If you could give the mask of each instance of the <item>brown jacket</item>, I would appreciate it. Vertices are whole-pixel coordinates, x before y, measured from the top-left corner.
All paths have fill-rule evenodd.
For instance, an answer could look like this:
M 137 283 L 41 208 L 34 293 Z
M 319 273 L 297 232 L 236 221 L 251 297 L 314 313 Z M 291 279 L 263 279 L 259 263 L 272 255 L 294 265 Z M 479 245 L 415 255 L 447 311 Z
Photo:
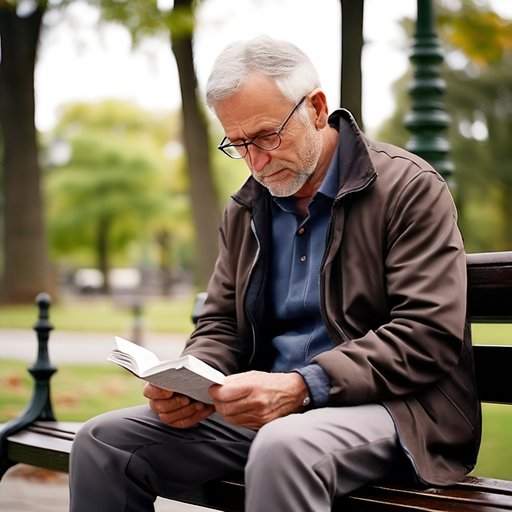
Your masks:
M 480 408 L 475 387 L 470 333 L 466 322 L 466 263 L 462 240 L 456 222 L 456 211 L 445 181 L 422 159 L 394 146 L 367 140 L 346 110 L 339 110 L 330 116 L 330 123 L 340 131 L 341 185 L 334 203 L 326 248 L 321 270 L 321 302 L 323 318 L 336 347 L 313 358 L 331 377 L 329 406 L 345 406 L 367 403 L 383 403 L 393 417 L 404 452 L 412 463 L 420 482 L 444 486 L 460 479 L 474 466 L 480 440 Z M 265 189 L 250 177 L 226 208 L 220 232 L 219 256 L 207 290 L 208 298 L 197 326 L 185 350 L 228 374 L 254 369 L 268 369 L 272 359 L 272 347 L 266 332 L 265 300 L 267 295 L 271 244 L 270 196 Z

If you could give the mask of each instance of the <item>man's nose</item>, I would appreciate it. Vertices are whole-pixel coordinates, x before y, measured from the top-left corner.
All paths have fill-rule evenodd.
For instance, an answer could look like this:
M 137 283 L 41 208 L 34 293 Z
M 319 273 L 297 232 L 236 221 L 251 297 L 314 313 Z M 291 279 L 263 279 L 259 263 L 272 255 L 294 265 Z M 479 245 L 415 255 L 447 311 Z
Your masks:
M 266 165 L 270 162 L 271 156 L 269 152 L 264 150 L 260 149 L 254 145 L 248 145 L 247 150 L 248 163 L 252 172 L 258 173 L 262 171 Z

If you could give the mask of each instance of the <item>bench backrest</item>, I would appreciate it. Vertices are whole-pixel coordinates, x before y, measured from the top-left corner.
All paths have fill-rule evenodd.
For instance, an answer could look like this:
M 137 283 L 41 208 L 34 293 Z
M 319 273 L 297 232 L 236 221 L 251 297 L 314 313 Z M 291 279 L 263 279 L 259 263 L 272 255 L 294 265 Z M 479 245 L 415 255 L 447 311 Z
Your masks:
M 469 254 L 467 258 L 468 276 L 468 316 L 472 323 L 512 323 L 512 251 L 510 252 Z M 485 402 L 507 403 L 512 405 L 512 388 L 510 374 L 507 372 L 512 372 L 512 332 L 509 345 L 474 345 L 476 375 L 480 399 Z

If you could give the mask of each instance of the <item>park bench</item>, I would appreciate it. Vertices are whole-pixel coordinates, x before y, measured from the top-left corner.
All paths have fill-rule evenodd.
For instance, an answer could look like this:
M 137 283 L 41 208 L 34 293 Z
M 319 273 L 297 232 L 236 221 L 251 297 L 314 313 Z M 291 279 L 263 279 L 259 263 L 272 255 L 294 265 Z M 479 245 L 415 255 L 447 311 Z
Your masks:
M 56 370 L 49 362 L 47 347 L 49 332 L 52 328 L 48 320 L 49 297 L 43 294 L 38 297 L 39 317 L 35 327 L 38 337 L 38 355 L 36 363 L 29 370 L 36 381 L 32 400 L 25 412 L 18 418 L 0 428 L 0 478 L 11 465 L 22 463 L 65 472 L 68 468 L 69 455 L 74 437 L 81 424 L 75 423 L 62 423 L 55 421 L 49 391 L 49 379 Z M 378 511 L 432 511 L 495 512 L 512 510 L 512 482 L 508 481 L 469 476 L 463 481 L 450 487 L 425 489 L 421 490 L 383 483 L 366 487 L 336 502 L 332 510 L 369 512 Z M 498 252 L 468 255 L 468 315 L 471 322 L 488 323 L 512 323 L 512 252 Z M 480 401 L 512 405 L 512 390 L 510 374 L 512 370 L 512 341 L 510 346 L 475 345 L 474 349 L 478 391 Z M 244 487 L 240 474 L 228 479 L 209 483 L 185 496 L 176 497 L 176 500 L 228 511 L 243 511 Z M 509 452 L 502 455 L 510 460 L 512 456 L 512 446 Z M 197 305 L 193 316 L 197 317 Z

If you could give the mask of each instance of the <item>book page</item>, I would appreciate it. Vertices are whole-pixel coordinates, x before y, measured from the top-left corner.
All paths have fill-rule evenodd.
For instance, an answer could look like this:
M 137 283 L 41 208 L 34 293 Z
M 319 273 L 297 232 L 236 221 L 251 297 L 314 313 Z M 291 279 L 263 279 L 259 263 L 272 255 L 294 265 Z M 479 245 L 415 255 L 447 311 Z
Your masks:
M 219 372 L 222 378 L 216 376 L 214 381 L 203 376 L 184 366 L 178 368 L 168 368 L 152 374 L 144 376 L 144 379 L 159 387 L 177 392 L 207 404 L 213 403 L 208 393 L 208 388 L 214 384 L 222 384 L 225 377 Z
M 218 370 L 212 367 L 206 363 L 192 355 L 187 355 L 186 367 L 190 369 L 194 372 L 202 376 L 212 382 L 212 383 L 223 384 L 225 379 L 225 375 Z
M 123 338 L 116 336 L 115 341 L 117 349 L 119 352 L 123 353 L 136 363 L 136 370 L 138 374 L 142 374 L 150 368 L 159 364 L 161 362 L 156 355 L 152 352 Z
M 225 377 L 222 373 L 204 362 L 191 355 L 186 355 L 171 361 L 162 361 L 152 352 L 127 340 L 120 337 L 115 337 L 116 348 L 112 350 L 108 359 L 130 371 L 140 378 L 160 387 L 180 393 L 205 403 L 213 403 L 207 391 L 212 384 L 223 384 Z

